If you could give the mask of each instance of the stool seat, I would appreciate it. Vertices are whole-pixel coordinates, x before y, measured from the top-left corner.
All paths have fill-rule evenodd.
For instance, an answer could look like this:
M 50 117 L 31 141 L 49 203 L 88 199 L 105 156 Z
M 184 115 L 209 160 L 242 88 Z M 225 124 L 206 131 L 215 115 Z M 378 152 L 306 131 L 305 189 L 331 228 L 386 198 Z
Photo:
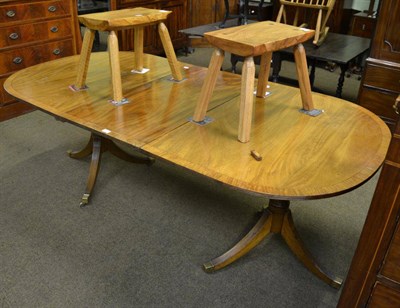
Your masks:
M 241 56 L 258 56 L 267 52 L 271 52 L 287 48 L 304 42 L 314 37 L 314 32 L 313 30 L 296 27 L 271 21 L 265 21 L 263 22 L 253 23 L 241 26 L 228 28 L 210 32 L 204 34 L 205 38 L 214 46 L 231 53 Z
M 126 9 L 82 15 L 78 16 L 79 22 L 86 26 L 87 28 L 100 31 L 107 31 L 128 29 L 139 25 L 147 26 L 152 24 L 156 24 L 167 19 L 167 15 L 171 13 L 171 11 L 143 8 L 139 7 L 137 8 Z
M 205 33 L 205 37 L 215 48 L 202 89 L 192 118 L 194 122 L 202 124 L 206 123 L 205 118 L 209 102 L 216 84 L 217 76 L 223 62 L 225 52 L 229 52 L 244 57 L 242 76 L 238 138 L 240 142 L 247 142 L 250 140 L 253 112 L 253 98 L 255 73 L 254 56 L 261 56 L 260 67 L 256 92 L 256 97 L 266 97 L 272 52 L 289 47 L 294 47 L 294 53 L 303 109 L 304 113 L 311 115 L 319 114 L 319 111 L 314 110 L 311 93 L 311 89 L 305 52 L 302 42 L 312 38 L 316 31 L 268 21 L 264 22 L 254 23 Z

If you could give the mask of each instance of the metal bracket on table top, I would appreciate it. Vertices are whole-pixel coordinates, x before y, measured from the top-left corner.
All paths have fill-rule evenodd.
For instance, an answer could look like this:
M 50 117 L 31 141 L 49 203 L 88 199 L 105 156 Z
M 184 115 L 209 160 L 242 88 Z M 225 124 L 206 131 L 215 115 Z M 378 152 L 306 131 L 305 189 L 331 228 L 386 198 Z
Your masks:
M 144 74 L 150 71 L 150 69 L 148 68 L 143 68 L 143 69 L 139 71 L 140 70 L 134 70 L 136 69 L 131 70 L 131 73 L 138 74 Z
M 214 121 L 214 119 L 210 117 L 206 116 L 205 116 L 204 120 L 198 122 L 193 120 L 193 117 L 190 117 L 188 120 L 193 123 L 198 125 L 203 126 Z
M 315 117 L 323 113 L 324 111 L 325 110 L 315 109 L 311 110 L 299 109 L 299 112 L 303 113 L 307 115 Z
M 69 85 L 69 90 L 70 88 L 73 92 L 77 92 L 81 91 L 86 90 L 89 88 L 87 85 L 85 85 L 81 88 L 77 88 L 76 86 L 72 84 L 73 85 Z
M 122 99 L 120 101 L 110 100 L 108 101 L 115 106 L 119 106 L 129 103 L 129 100 L 126 98 L 124 98 Z
M 273 93 L 269 91 L 266 91 L 264 97 L 262 98 L 265 98 L 271 95 Z M 253 93 L 255 96 L 257 93 L 256 89 Z
M 173 76 L 168 76 L 166 79 L 171 82 L 178 83 L 182 82 L 186 80 L 188 79 L 186 78 L 181 79 L 183 80 L 177 80 L 172 77 Z

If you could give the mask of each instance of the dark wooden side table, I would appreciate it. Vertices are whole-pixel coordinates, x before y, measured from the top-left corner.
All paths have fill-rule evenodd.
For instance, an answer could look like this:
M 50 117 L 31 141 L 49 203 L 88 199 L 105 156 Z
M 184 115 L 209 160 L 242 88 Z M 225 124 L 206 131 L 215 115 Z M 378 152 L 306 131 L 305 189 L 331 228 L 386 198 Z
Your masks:
M 368 52 L 371 40 L 367 38 L 334 33 L 329 33 L 326 39 L 322 45 L 318 47 L 312 44 L 312 40 L 303 44 L 305 49 L 309 66 L 311 66 L 310 79 L 312 87 L 315 77 L 315 72 L 316 68 L 319 63 L 332 62 L 336 64 L 340 67 L 341 71 L 338 81 L 336 96 L 341 97 L 346 72 L 353 61 Z M 272 81 L 277 82 L 282 78 L 279 75 L 282 61 L 293 61 L 293 51 L 290 47 L 273 53 L 273 64 Z M 205 32 L 218 30 L 220 23 L 206 25 L 185 29 L 180 31 L 188 36 L 203 37 Z M 233 54 L 231 55 L 232 71 L 236 72 L 236 65 L 239 61 L 243 61 L 243 57 Z M 237 19 L 227 20 L 226 27 L 230 27 L 237 26 Z M 255 63 L 259 64 L 259 59 L 255 58 Z M 257 21 L 249 20 L 249 23 Z
M 310 77 L 311 86 L 313 84 L 315 77 L 315 70 L 318 64 L 319 63 L 332 62 L 338 65 L 341 70 L 338 80 L 336 92 L 336 97 L 341 97 L 343 85 L 345 78 L 345 74 L 348 69 L 350 64 L 358 58 L 367 53 L 370 46 L 370 39 L 356 36 L 333 33 L 329 33 L 323 44 L 317 48 L 309 41 L 304 44 L 305 49 L 309 66 L 311 66 Z M 293 57 L 293 51 L 290 49 L 285 49 L 275 53 L 274 52 L 272 79 L 274 82 L 278 82 L 280 78 L 279 74 L 281 67 L 281 61 L 288 60 L 292 61 Z M 235 66 L 234 58 L 231 65 Z

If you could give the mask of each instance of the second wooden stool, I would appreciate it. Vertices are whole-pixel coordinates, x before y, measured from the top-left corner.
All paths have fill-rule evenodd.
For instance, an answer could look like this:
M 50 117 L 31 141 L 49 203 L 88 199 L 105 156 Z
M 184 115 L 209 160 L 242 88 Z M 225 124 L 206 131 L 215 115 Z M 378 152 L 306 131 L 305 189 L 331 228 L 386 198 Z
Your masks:
M 213 54 L 209 65 L 208 70 L 195 111 L 193 118 L 193 122 L 202 122 L 205 117 L 209 102 L 210 101 L 223 60 L 225 51 L 244 57 L 242 76 L 240 111 L 238 139 L 242 142 L 248 142 L 250 138 L 251 125 L 252 121 L 253 99 L 255 68 L 253 56 L 261 56 L 260 69 L 256 94 L 257 97 L 265 97 L 270 69 L 270 64 L 272 57 L 272 52 L 293 46 L 297 73 L 302 100 L 303 110 L 310 111 L 314 109 L 313 105 L 305 51 L 301 43 L 313 37 L 315 31 L 269 21 L 254 23 L 205 33 L 205 36 L 210 43 L 216 47 Z

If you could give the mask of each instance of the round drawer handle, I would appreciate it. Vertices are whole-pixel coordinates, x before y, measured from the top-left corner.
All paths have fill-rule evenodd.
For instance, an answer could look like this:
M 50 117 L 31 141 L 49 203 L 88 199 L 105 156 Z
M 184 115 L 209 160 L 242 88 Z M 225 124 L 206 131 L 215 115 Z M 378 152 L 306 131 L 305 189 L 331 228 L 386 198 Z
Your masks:
M 399 95 L 396 100 L 394 105 L 393 106 L 394 111 L 395 109 L 396 114 L 400 114 L 398 107 L 399 107 L 398 105 L 400 102 L 400 95 Z
M 23 58 L 19 57 L 15 57 L 13 60 L 13 63 L 16 64 L 21 64 L 23 62 Z
M 61 50 L 57 48 L 58 49 L 54 49 L 53 52 L 54 55 L 60 55 L 61 54 Z
M 6 15 L 11 18 L 15 17 L 16 13 L 14 10 L 10 10 L 6 12 Z
M 58 32 L 58 27 L 56 26 L 54 26 L 50 28 L 50 31 L 54 33 Z
M 9 37 L 11 40 L 15 40 L 19 39 L 19 37 L 18 33 L 14 33 L 16 32 L 12 33 L 9 35 Z
M 251 10 L 250 13 L 250 14 L 254 14 L 255 12 L 255 10 Z
M 55 12 L 57 10 L 56 6 L 49 6 L 48 9 L 49 12 Z

